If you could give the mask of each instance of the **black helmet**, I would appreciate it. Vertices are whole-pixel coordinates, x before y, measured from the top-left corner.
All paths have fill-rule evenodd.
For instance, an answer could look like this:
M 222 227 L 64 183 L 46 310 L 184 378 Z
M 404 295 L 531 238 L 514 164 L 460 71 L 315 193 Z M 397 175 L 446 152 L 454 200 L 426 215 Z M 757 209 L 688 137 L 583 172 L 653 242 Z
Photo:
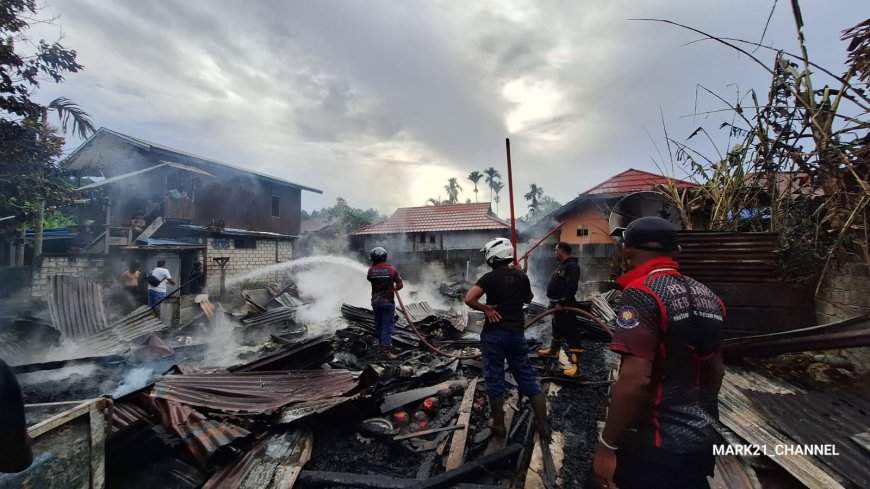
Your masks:
M 370 251 L 370 257 L 371 261 L 375 264 L 385 262 L 387 258 L 387 251 L 382 247 L 376 247 Z
M 678 237 L 677 228 L 670 222 L 660 217 L 649 216 L 639 218 L 631 222 L 623 232 L 623 239 L 626 246 L 651 251 L 672 251 L 678 249 Z

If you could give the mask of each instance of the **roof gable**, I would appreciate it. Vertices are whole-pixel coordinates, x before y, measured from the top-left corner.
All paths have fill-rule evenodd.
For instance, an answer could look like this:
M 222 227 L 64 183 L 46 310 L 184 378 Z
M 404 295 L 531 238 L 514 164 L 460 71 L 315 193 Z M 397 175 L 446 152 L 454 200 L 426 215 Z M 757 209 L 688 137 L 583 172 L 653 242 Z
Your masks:
M 366 227 L 351 234 L 354 235 L 395 234 L 421 232 L 486 230 L 497 229 L 508 229 L 509 225 L 499 219 L 491 212 L 489 203 L 477 203 L 475 204 L 461 204 L 400 208 L 391 216 L 386 221 Z
M 653 191 L 657 186 L 666 185 L 671 181 L 678 188 L 682 188 L 697 187 L 697 184 L 631 168 L 618 174 L 582 193 L 581 195 L 616 194 L 624 194 L 642 191 Z
M 273 183 L 322 194 L 321 190 L 301 185 L 282 179 L 225 163 L 201 157 L 142 139 L 134 137 L 101 127 L 64 160 L 64 165 L 71 169 L 83 169 L 93 165 L 91 158 L 97 161 L 96 166 L 103 167 L 114 163 L 113 159 L 103 157 L 98 150 L 93 152 L 94 147 L 104 141 L 127 146 L 156 154 L 160 160 L 169 159 L 179 163 L 208 168 L 227 170 L 233 173 L 242 173 L 256 176 Z

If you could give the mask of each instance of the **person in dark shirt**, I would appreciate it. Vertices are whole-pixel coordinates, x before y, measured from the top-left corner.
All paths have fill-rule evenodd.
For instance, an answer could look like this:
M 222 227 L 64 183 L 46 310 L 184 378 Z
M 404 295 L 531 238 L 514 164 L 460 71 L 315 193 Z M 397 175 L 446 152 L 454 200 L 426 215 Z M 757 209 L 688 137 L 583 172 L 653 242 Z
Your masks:
M 404 284 L 397 269 L 386 262 L 387 258 L 387 251 L 382 247 L 376 247 L 369 253 L 372 264 L 367 273 L 367 279 L 371 284 L 371 304 L 375 315 L 374 319 L 377 339 L 379 343 L 382 359 L 393 360 L 398 357 L 393 353 L 392 342 L 392 335 L 395 324 L 395 291 L 402 289 Z
M 537 352 L 539 356 L 544 357 L 557 358 L 564 343 L 568 343 L 571 366 L 562 373 L 569 377 L 579 377 L 581 373 L 579 364 L 583 351 L 581 343 L 579 326 L 574 312 L 563 310 L 567 307 L 575 308 L 579 306 L 576 297 L 580 273 L 580 269 L 577 258 L 573 257 L 571 246 L 566 242 L 560 242 L 555 247 L 554 256 L 558 264 L 551 276 L 547 288 L 547 296 L 549 300 L 549 308 L 557 309 L 552 318 L 552 338 L 550 347 Z
M 617 383 L 613 386 L 607 417 L 594 457 L 594 472 L 606 482 L 613 482 L 622 489 L 645 488 L 708 488 L 707 476 L 714 473 L 713 445 L 717 440 L 713 427 L 718 420 L 718 394 L 724 373 L 722 357 L 722 330 L 725 308 L 720 299 L 706 286 L 680 273 L 675 259 L 679 251 L 676 229 L 668 221 L 658 217 L 644 217 L 631 222 L 623 234 L 624 256 L 634 268 L 616 280 L 623 288 L 623 298 L 617 313 L 617 325 L 610 349 L 622 355 Z
M 533 295 L 528 277 L 523 271 L 513 267 L 514 253 L 511 242 L 504 238 L 498 238 L 484 245 L 485 259 L 492 270 L 482 276 L 468 292 L 464 301 L 471 308 L 485 313 L 485 321 L 481 337 L 481 343 L 484 377 L 492 417 L 491 428 L 495 436 L 503 437 L 506 433 L 504 418 L 504 400 L 506 393 L 504 377 L 504 364 L 506 360 L 521 393 L 530 398 L 539 434 L 546 439 L 550 437 L 546 409 L 546 400 L 529 359 L 524 330 L 525 323 L 523 305 L 531 302 Z M 487 299 L 485 305 L 478 300 L 485 294 Z
M 0 358 L 0 472 L 10 473 L 22 471 L 29 467 L 32 462 L 32 452 L 30 446 L 30 439 L 27 433 L 24 412 L 24 405 L 21 390 L 13 372 L 4 361 Z
M 187 284 L 189 294 L 201 294 L 205 289 L 206 282 L 204 273 L 203 272 L 203 263 L 198 261 L 193 263 L 193 266 L 186 282 Z

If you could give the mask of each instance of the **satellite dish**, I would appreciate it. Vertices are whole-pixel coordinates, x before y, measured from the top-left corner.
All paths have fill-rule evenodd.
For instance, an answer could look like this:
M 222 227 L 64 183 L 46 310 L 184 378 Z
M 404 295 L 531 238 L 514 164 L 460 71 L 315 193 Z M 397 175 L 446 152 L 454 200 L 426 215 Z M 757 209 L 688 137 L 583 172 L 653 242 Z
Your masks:
M 655 216 L 664 218 L 672 223 L 679 229 L 683 229 L 683 224 L 678 210 L 671 200 L 659 193 L 651 191 L 641 191 L 626 196 L 619 200 L 612 210 L 609 217 L 609 226 L 612 235 L 618 229 L 627 227 L 630 222 L 641 217 Z

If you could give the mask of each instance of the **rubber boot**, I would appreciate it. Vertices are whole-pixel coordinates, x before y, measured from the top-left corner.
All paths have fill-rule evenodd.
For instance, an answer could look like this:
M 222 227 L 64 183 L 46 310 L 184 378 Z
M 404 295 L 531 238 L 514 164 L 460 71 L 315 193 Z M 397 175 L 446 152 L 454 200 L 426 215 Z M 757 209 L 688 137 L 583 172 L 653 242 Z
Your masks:
M 506 428 L 504 418 L 505 418 L 504 403 L 504 399 L 501 397 L 489 396 L 489 402 L 491 415 L 492 419 L 489 424 L 493 435 L 497 437 L 502 437 L 506 436 Z
M 395 360 L 399 357 L 393 353 L 393 349 L 392 345 L 382 345 L 380 348 L 381 358 L 384 360 Z
M 550 347 L 546 349 L 538 350 L 537 353 L 539 357 L 548 358 L 557 358 L 565 340 L 558 339 L 552 338 Z
M 532 397 L 530 400 L 534 416 L 535 424 L 542 441 L 549 443 L 550 441 L 550 434 L 549 421 L 547 416 L 546 399 L 546 395 L 542 393 Z
M 573 348 L 569 350 L 569 359 L 571 363 L 571 367 L 563 371 L 564 375 L 571 378 L 576 378 L 581 376 L 581 370 L 580 363 L 584 350 L 579 348 Z

